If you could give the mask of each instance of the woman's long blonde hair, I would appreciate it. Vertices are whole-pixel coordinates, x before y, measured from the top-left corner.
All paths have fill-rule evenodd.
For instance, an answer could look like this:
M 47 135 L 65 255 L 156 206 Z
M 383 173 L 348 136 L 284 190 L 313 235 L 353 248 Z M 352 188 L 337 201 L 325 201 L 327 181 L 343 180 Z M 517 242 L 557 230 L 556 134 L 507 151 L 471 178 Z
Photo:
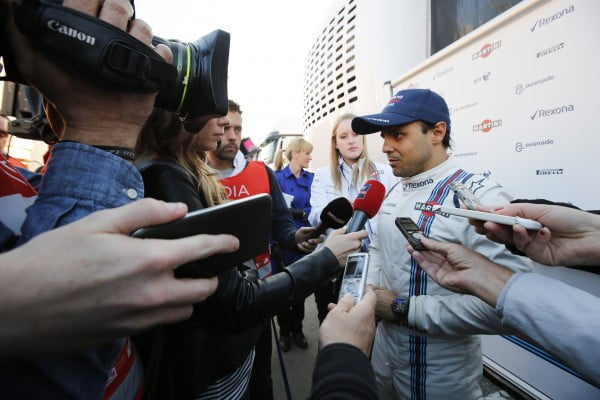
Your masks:
M 197 181 L 199 189 L 203 192 L 206 202 L 210 206 L 222 203 L 227 199 L 223 188 L 219 181 L 217 173 L 205 163 L 206 155 L 204 151 L 198 149 L 196 142 L 196 135 L 187 132 L 184 128 L 182 123 L 174 113 L 155 108 L 142 130 L 136 149 L 136 156 L 151 159 L 162 157 L 170 158 L 194 176 Z
M 341 122 L 347 120 L 351 120 L 357 116 L 349 113 L 341 115 L 335 122 L 331 133 L 330 154 L 330 167 L 333 184 L 336 191 L 341 192 L 342 190 L 342 176 L 339 165 L 339 160 L 341 156 L 340 152 L 336 149 L 336 132 Z M 359 161 L 353 165 L 352 182 L 355 186 L 360 186 L 372 176 L 374 172 L 374 163 L 368 158 L 367 144 L 363 134 L 363 151 L 359 157 Z M 363 171 L 359 171 L 359 165 L 361 160 L 364 160 L 362 170 Z
M 284 157 L 286 160 L 288 165 L 291 160 L 293 152 L 301 152 L 305 151 L 312 152 L 313 150 L 313 145 L 309 142 L 303 138 L 296 138 L 288 143 L 285 149 L 279 149 L 275 155 L 274 166 L 275 170 L 281 170 L 284 166 Z

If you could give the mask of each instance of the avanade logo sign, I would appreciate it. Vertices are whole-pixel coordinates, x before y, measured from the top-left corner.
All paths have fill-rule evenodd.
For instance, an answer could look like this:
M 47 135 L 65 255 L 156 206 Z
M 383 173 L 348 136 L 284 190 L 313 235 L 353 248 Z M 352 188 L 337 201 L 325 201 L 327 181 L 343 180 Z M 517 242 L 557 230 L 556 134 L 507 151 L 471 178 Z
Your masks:
M 521 94 L 526 90 L 534 87 L 551 81 L 555 79 L 554 75 L 549 75 L 544 78 L 535 80 L 535 81 L 524 84 L 518 84 L 515 89 L 516 94 Z

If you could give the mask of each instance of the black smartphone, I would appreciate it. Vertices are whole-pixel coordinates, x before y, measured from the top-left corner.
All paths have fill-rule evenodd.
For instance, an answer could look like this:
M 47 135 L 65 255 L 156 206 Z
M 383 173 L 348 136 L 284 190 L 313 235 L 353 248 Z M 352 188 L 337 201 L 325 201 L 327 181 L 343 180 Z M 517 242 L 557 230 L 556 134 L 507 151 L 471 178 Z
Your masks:
M 174 270 L 176 278 L 199 278 L 212 277 L 225 270 L 236 266 L 258 255 L 268 251 L 269 237 L 271 229 L 271 197 L 267 194 L 260 194 L 221 204 L 210 208 L 194 211 L 189 213 L 181 219 L 161 225 L 141 228 L 132 233 L 132 237 L 143 238 L 168 239 L 180 238 L 200 234 L 230 234 L 237 237 L 241 243 L 239 249 L 232 253 L 218 254 L 179 266 Z
M 395 219 L 395 224 L 412 247 L 413 249 L 418 250 L 427 250 L 422 244 L 419 237 L 422 235 L 420 232 L 419 228 L 416 224 L 411 218 L 405 217 L 399 217 Z

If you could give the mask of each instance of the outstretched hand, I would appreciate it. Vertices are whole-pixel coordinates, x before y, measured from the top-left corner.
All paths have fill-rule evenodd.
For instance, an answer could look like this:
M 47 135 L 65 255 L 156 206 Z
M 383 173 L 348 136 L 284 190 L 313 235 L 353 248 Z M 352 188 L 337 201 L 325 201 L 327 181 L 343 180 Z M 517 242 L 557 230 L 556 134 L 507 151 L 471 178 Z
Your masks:
M 319 344 L 321 348 L 334 343 L 345 343 L 350 344 L 358 348 L 368 357 L 370 353 L 375 331 L 375 295 L 373 291 L 367 287 L 364 295 L 360 302 L 355 305 L 353 297 L 347 293 L 336 305 L 332 303 L 328 306 L 329 312 L 322 324 L 319 331 Z
M 408 250 L 421 267 L 435 281 L 441 286 L 456 292 L 476 295 L 494 307 L 498 297 L 507 280 L 512 276 L 513 272 L 494 263 L 484 256 L 478 253 L 458 244 L 437 242 L 428 238 L 422 238 L 421 242 L 429 251 L 417 251 L 409 246 Z
M 312 239 L 311 237 L 316 228 L 312 227 L 302 227 L 297 230 L 295 234 L 295 238 L 297 245 L 297 249 L 305 253 L 311 253 L 315 249 L 318 244 L 323 242 L 323 235 Z
M 488 222 L 470 220 L 476 231 L 494 241 L 505 244 L 513 245 L 533 260 L 546 265 L 597 265 L 600 261 L 600 216 L 579 210 L 561 206 L 521 203 L 515 203 L 496 208 L 494 212 L 499 214 L 533 219 L 543 224 L 544 228 L 538 231 L 529 231 L 519 225 L 509 226 Z
M 119 208 L 97 212 L 76 222 L 39 235 L 23 246 L 2 254 L 3 278 L 0 282 L 4 303 L 0 310 L 0 317 L 4 327 L 0 332 L 0 357 L 16 354 L 23 355 L 42 352 L 69 351 L 112 338 L 125 336 L 157 325 L 183 320 L 192 316 L 193 304 L 203 301 L 217 289 L 217 278 L 205 279 L 176 279 L 172 271 L 180 265 L 218 253 L 234 252 L 239 246 L 238 239 L 230 235 L 198 235 L 174 240 L 140 239 L 129 237 L 130 232 L 140 227 L 161 224 L 183 217 L 188 209 L 184 204 L 163 202 L 147 198 Z
M 18 70 L 26 81 L 44 96 L 46 113 L 52 128 L 56 134 L 64 140 L 72 140 L 91 145 L 107 145 L 134 148 L 141 129 L 152 110 L 156 94 L 144 94 L 114 91 L 90 85 L 58 65 L 41 52 L 17 27 L 14 20 L 13 4 L 8 0 L 0 0 L 1 12 L 7 16 L 2 34 L 6 36 L 12 50 Z M 63 0 L 63 6 L 72 8 L 97 18 L 127 32 L 150 47 L 153 35 L 150 26 L 140 20 L 129 21 L 134 12 L 129 0 Z M 173 59 L 169 47 L 161 44 L 154 50 L 169 62 Z
M 325 247 L 329 248 L 334 253 L 338 259 L 340 266 L 344 266 L 347 256 L 352 253 L 360 251 L 362 244 L 362 240 L 368 236 L 368 232 L 364 230 L 359 231 L 348 234 L 345 234 L 346 228 L 345 227 L 334 231 L 329 234 L 327 239 L 325 242 Z

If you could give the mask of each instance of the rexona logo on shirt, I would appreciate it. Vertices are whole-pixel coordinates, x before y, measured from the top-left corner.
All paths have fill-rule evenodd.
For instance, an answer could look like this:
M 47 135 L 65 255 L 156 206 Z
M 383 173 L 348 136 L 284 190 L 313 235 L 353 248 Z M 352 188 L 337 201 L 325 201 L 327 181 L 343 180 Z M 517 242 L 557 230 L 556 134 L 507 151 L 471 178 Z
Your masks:
M 474 125 L 473 126 L 473 132 L 478 132 L 480 131 L 485 133 L 489 132 L 494 128 L 503 126 L 502 125 L 502 120 L 500 119 L 496 120 L 484 119 L 481 123 Z
M 534 112 L 530 117 L 531 120 L 535 120 L 537 118 L 544 118 L 554 116 L 565 113 L 573 112 L 575 108 L 574 105 L 564 105 L 553 108 L 545 109 L 539 109 Z
M 403 185 L 404 189 L 417 189 L 434 183 L 434 180 L 430 178 L 423 181 L 417 182 L 412 182 L 404 183 Z

